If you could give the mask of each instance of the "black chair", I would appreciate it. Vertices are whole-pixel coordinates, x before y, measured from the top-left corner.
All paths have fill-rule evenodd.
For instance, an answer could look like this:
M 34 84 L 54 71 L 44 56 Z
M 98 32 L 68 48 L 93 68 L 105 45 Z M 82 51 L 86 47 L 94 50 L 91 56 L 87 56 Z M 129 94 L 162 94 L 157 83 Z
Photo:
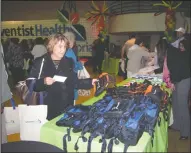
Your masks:
M 16 142 L 12 142 L 6 143 L 1 145 L 1 152 L 62 152 L 64 151 L 52 145 L 46 143 L 33 141 L 18 141 Z

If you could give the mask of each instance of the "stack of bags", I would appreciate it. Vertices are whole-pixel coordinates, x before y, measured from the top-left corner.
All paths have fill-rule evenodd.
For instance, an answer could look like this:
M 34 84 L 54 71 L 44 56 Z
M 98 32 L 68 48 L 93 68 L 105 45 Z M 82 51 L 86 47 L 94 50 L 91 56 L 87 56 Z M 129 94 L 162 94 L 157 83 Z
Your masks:
M 65 112 L 63 116 L 56 122 L 57 126 L 61 126 L 68 127 L 67 132 L 63 138 L 63 148 L 64 152 L 67 152 L 67 140 L 70 142 L 72 138 L 70 134 L 72 128 L 73 133 L 81 132 L 80 136 L 74 146 L 74 150 L 79 151 L 78 140 L 81 139 L 85 142 L 88 142 L 87 148 L 87 152 L 91 152 L 91 144 L 94 138 L 100 137 L 100 143 L 102 143 L 101 152 L 106 152 L 106 148 L 111 153 L 114 145 L 118 145 L 120 142 L 124 144 L 124 151 L 125 153 L 130 145 L 136 145 L 143 133 L 143 132 L 147 132 L 153 137 L 154 129 L 157 122 L 160 123 L 159 112 L 163 111 L 166 116 L 166 121 L 168 118 L 167 109 L 164 109 L 162 104 L 166 104 L 167 99 L 165 99 L 166 93 L 160 89 L 160 86 L 152 85 L 150 81 L 146 80 L 142 83 L 132 83 L 128 86 L 125 86 L 110 88 L 102 99 L 97 101 L 92 105 L 87 106 L 79 105 L 68 107 Z M 91 133 L 88 139 L 86 136 L 87 133 Z

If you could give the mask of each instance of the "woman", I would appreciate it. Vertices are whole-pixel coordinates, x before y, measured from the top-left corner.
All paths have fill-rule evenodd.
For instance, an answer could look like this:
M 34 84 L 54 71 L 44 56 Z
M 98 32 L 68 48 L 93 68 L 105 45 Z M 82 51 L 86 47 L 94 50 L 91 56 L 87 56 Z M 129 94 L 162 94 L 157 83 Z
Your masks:
M 12 74 L 14 82 L 13 84 L 16 85 L 19 81 L 23 81 L 24 79 L 24 73 L 23 69 L 24 63 L 24 59 L 22 50 L 19 44 L 19 39 L 17 38 L 11 38 L 10 40 L 10 44 L 8 48 L 8 52 L 6 54 L 6 59 L 7 59 L 10 66 L 10 70 Z
M 70 32 L 65 32 L 64 35 L 68 40 L 69 42 L 69 47 L 65 55 L 66 57 L 71 58 L 74 60 L 75 68 L 74 66 L 74 71 L 77 73 L 78 70 L 82 70 L 83 69 L 83 65 L 79 62 L 78 63 L 77 50 L 75 43 L 76 45 L 75 37 L 74 33 Z
M 82 70 L 83 69 L 83 65 L 79 62 L 78 63 L 77 50 L 75 43 L 76 45 L 75 37 L 74 33 L 70 32 L 65 32 L 64 35 L 68 40 L 69 42 L 69 47 L 65 55 L 66 57 L 71 58 L 73 59 L 74 65 L 74 70 L 77 76 L 77 74 L 78 70 Z M 78 97 L 78 92 L 75 88 L 74 93 L 74 100 L 76 100 Z M 73 102 L 75 103 L 75 101 Z
M 75 41 L 76 38 L 74 34 L 75 33 L 69 32 L 65 32 L 64 35 L 68 40 L 69 42 L 69 48 L 72 49 L 72 50 L 75 55 L 77 60 L 78 60 L 78 55 L 77 51 L 76 40 Z
M 20 44 L 21 49 L 23 53 L 24 63 L 24 67 L 23 68 L 25 72 L 25 76 L 27 76 L 30 71 L 32 64 L 33 59 L 33 55 L 31 53 L 29 49 L 29 47 L 28 43 L 26 39 L 23 39 Z
M 191 77 L 190 58 L 190 38 L 186 38 L 179 42 L 179 48 L 176 48 L 172 46 L 171 45 L 167 51 L 167 64 L 170 72 L 170 76 L 172 83 L 172 87 L 171 87 L 173 91 L 172 96 L 172 102 L 173 116 L 174 122 L 171 127 L 173 129 L 180 131 L 180 140 L 185 140 L 186 138 L 187 140 L 190 135 L 190 117 L 188 103 L 189 90 L 190 90 Z
M 154 64 L 155 66 L 159 66 L 159 68 L 154 71 L 156 75 L 157 74 L 162 73 L 163 71 L 164 62 L 166 54 L 167 49 L 168 47 L 168 43 L 166 39 L 166 37 L 162 37 L 158 42 L 155 47 L 155 52 L 156 54 Z
M 64 56 L 69 46 L 69 43 L 67 38 L 62 34 L 57 34 L 50 37 L 47 46 L 48 53 L 41 57 L 36 59 L 33 66 L 29 77 L 36 78 L 37 78 L 40 71 L 41 64 L 44 57 L 44 63 L 40 79 L 36 80 L 36 82 L 34 85 L 34 91 L 38 92 L 42 91 L 46 91 L 47 93 L 46 97 L 44 99 L 44 104 L 48 105 L 48 114 L 47 119 L 50 120 L 54 118 L 63 113 L 63 112 L 67 106 L 72 105 L 73 105 L 74 95 L 74 89 L 76 88 L 89 89 L 93 86 L 91 85 L 97 80 L 93 79 L 88 79 L 78 80 L 74 71 L 73 72 L 74 63 L 72 59 L 65 56 Z M 58 82 L 56 82 L 53 78 L 55 75 L 67 77 L 66 81 L 64 83 Z
M 166 37 L 162 37 L 158 42 L 155 48 L 155 51 L 156 55 L 154 61 L 154 65 L 159 67 L 159 68 L 154 70 L 154 73 L 157 74 L 163 73 L 163 80 L 166 84 L 168 88 L 171 88 L 171 83 L 169 70 L 167 64 L 167 50 L 169 45 L 167 41 Z

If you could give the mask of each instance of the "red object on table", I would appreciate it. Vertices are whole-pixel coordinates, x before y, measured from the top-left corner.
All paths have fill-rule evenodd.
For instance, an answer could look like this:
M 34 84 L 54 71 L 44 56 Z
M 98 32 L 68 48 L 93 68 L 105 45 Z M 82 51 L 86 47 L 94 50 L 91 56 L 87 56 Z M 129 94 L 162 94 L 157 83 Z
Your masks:
M 80 58 L 79 61 L 84 63 L 88 61 L 88 59 L 84 58 Z

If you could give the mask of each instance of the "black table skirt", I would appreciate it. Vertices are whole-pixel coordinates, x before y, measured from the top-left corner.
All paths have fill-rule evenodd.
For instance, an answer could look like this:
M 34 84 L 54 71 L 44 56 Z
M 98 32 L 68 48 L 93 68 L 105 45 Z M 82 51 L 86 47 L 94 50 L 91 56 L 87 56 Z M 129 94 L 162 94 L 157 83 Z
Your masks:
M 7 143 L 1 145 L 1 152 L 63 152 L 63 150 L 61 150 L 61 149 L 49 144 L 40 142 L 30 141 L 19 141 L 15 142 L 11 142 Z

